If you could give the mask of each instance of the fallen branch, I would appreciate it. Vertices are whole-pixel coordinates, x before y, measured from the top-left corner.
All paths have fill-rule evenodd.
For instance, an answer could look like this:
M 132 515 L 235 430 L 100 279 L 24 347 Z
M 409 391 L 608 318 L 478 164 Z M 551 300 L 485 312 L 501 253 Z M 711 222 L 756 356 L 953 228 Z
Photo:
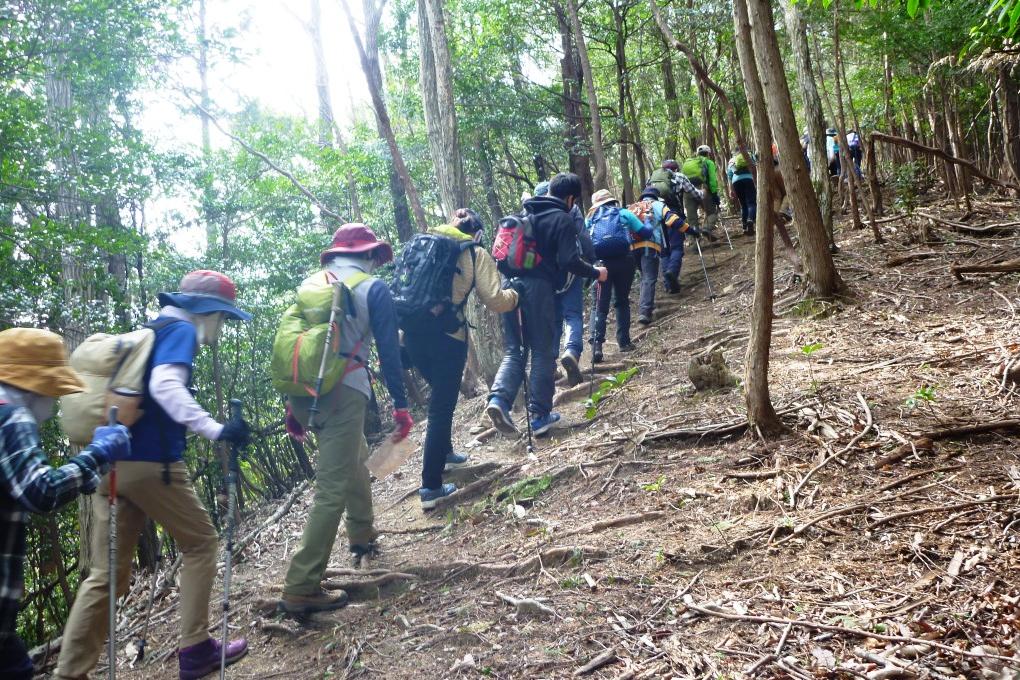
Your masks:
M 292 490 L 286 499 L 272 515 L 265 520 L 255 529 L 238 541 L 235 545 L 233 554 L 235 558 L 239 557 L 245 548 L 249 546 L 261 532 L 270 526 L 277 524 L 279 519 L 290 510 L 293 505 L 309 486 L 309 481 L 305 480 Z M 168 581 L 173 579 L 165 579 Z
M 555 394 L 552 405 L 556 406 L 568 401 L 587 396 L 591 386 L 585 382 L 561 391 Z M 596 382 L 606 379 L 606 376 L 596 376 L 595 379 Z
M 800 491 L 811 477 L 827 464 L 852 450 L 855 445 L 870 431 L 873 425 L 873 419 L 871 411 L 866 401 L 859 391 L 855 395 L 861 405 L 866 417 L 866 423 L 865 428 L 852 439 L 846 447 L 824 459 L 807 473 L 792 492 L 790 502 L 792 507 L 796 507 L 797 497 Z
M 611 528 L 617 528 L 646 522 L 661 519 L 665 517 L 667 513 L 660 511 L 653 511 L 649 512 L 628 515 L 593 523 L 584 527 L 567 532 L 556 536 L 557 540 L 581 534 L 594 533 Z
M 973 658 L 992 658 L 1013 664 L 1017 662 L 1017 658 L 983 652 L 973 652 L 931 640 L 899 635 L 890 635 L 858 630 L 841 626 L 818 623 L 802 619 L 790 619 L 768 616 L 744 615 L 726 612 L 720 608 L 704 608 L 685 600 L 685 606 L 689 609 L 708 616 L 748 623 L 761 624 L 775 624 L 805 628 L 812 630 L 846 634 L 866 639 L 870 638 L 895 643 L 929 645 L 956 655 Z
M 340 581 L 329 579 L 322 582 L 322 587 L 327 590 L 342 590 L 347 593 L 352 601 L 378 599 L 382 588 L 388 585 L 409 580 L 417 580 L 417 576 L 413 574 L 400 572 L 389 572 L 369 579 Z
M 871 467 L 877 469 L 896 463 L 917 451 L 930 451 L 933 447 L 933 443 L 932 439 L 925 437 L 921 437 L 909 442 L 902 444 L 891 452 L 882 457 L 875 460 Z
M 950 266 L 950 273 L 960 281 L 964 280 L 962 274 L 967 273 L 1004 273 L 1020 271 L 1020 259 L 1016 259 L 1002 262 L 984 265 L 959 265 L 955 264 Z
M 588 661 L 587 663 L 574 671 L 573 676 L 578 677 L 589 674 L 596 670 L 617 660 L 617 654 L 616 649 L 611 647 L 602 653 Z
M 555 610 L 535 599 L 529 598 L 517 598 L 506 595 L 497 591 L 495 594 L 501 600 L 514 607 L 518 615 L 523 615 L 539 617 L 555 617 Z
M 885 267 L 892 267 L 911 262 L 938 256 L 939 253 L 932 251 L 924 251 L 920 252 L 916 252 L 888 259 L 885 263 Z
M 953 156 L 938 148 L 924 145 L 910 140 L 880 132 L 875 131 L 870 134 L 874 140 L 907 147 L 936 157 L 953 164 L 965 166 L 975 175 L 988 182 L 1007 189 L 1011 189 L 1020 192 L 1020 186 L 994 178 L 986 174 L 972 161 Z
M 962 231 L 979 235 L 985 233 L 994 233 L 1004 230 L 1012 230 L 1020 226 L 1020 222 L 1011 222 L 991 224 L 978 227 L 949 219 L 922 211 L 917 211 L 917 214 L 929 220 L 943 224 L 957 231 Z
M 1012 500 L 1016 501 L 1020 499 L 1017 494 L 991 496 L 987 498 L 947 505 L 927 507 L 896 513 L 877 519 L 868 526 L 869 531 L 887 523 L 924 514 L 936 512 L 950 512 L 982 505 L 1003 502 Z
M 729 478 L 747 480 L 757 480 L 773 478 L 781 474 L 782 470 L 773 469 L 771 470 L 747 471 L 748 472 L 731 471 L 723 474 L 723 478 Z
M 416 575 L 429 580 L 463 578 L 472 578 L 483 574 L 504 577 L 509 577 L 537 573 L 543 568 L 560 566 L 569 562 L 581 562 L 585 560 L 605 558 L 607 552 L 598 549 L 582 546 L 552 548 L 521 561 L 504 564 L 459 562 L 443 564 L 415 565 L 401 565 L 402 572 Z
M 924 475 L 959 470 L 964 466 L 958 465 L 951 465 L 927 470 L 923 470 L 900 478 L 883 486 L 876 490 L 876 493 L 882 493 L 893 489 Z
M 441 510 L 465 500 L 478 492 L 487 488 L 495 481 L 500 478 L 517 471 L 522 467 L 523 463 L 515 463 L 515 464 L 504 466 L 470 483 L 459 489 L 453 494 L 439 499 L 434 507 L 432 511 Z

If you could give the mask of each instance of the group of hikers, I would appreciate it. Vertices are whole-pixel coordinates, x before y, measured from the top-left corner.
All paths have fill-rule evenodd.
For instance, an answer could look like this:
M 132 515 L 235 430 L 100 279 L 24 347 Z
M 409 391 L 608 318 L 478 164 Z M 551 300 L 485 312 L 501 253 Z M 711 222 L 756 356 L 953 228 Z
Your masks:
M 343 519 L 354 563 L 363 564 L 378 551 L 364 429 L 373 387 L 367 362 L 373 343 L 393 409 L 393 443 L 405 439 L 413 428 L 402 371 L 415 367 L 430 386 L 419 501 L 427 511 L 458 490 L 443 475 L 469 460 L 452 446 L 452 422 L 468 354 L 467 304 L 472 290 L 481 304 L 501 316 L 504 351 L 484 412 L 498 431 L 514 437 L 521 433 L 511 410 L 523 385 L 527 435 L 544 436 L 562 422 L 552 405 L 558 361 L 570 385 L 581 383 L 584 339 L 584 281 L 593 281 L 593 311 L 588 319 L 591 362 L 603 362 L 609 307 L 616 308 L 616 342 L 620 352 L 633 352 L 629 295 L 636 275 L 640 281 L 638 323 L 653 322 L 660 273 L 665 291 L 677 294 L 686 237 L 715 239 L 720 200 L 716 166 L 709 146 L 681 164 L 667 159 L 648 180 L 637 203 L 624 207 L 609 189 L 596 190 L 584 212 L 581 180 L 565 172 L 535 186 L 517 213 L 499 220 L 491 250 L 483 246 L 484 224 L 474 211 L 462 207 L 443 225 L 411 239 L 397 257 L 388 283 L 377 270 L 395 259 L 393 248 L 364 224 L 341 225 L 281 319 L 274 342 L 270 373 L 274 383 L 287 397 L 286 427 L 294 438 L 317 433 L 318 453 L 314 497 L 299 545 L 284 574 L 281 607 L 294 615 L 336 609 L 348 602 L 345 592 L 324 590 L 321 583 Z M 195 680 L 243 657 L 248 642 L 209 636 L 209 602 L 217 565 L 217 531 L 196 493 L 184 459 L 187 432 L 243 450 L 252 433 L 241 416 L 220 423 L 198 404 L 190 390 L 197 351 L 218 342 L 225 320 L 248 321 L 252 316 L 238 307 L 235 282 L 222 273 L 199 269 L 184 276 L 177 292 L 159 293 L 159 315 L 145 326 L 137 378 L 136 391 L 114 389 L 115 378 L 131 361 L 124 355 L 95 382 L 83 378 L 78 357 L 91 345 L 126 352 L 123 336 L 90 337 L 69 359 L 61 337 L 42 329 L 14 328 L 0 332 L 0 538 L 0 676 L 31 679 L 33 666 L 16 632 L 16 618 L 24 584 L 27 514 L 51 511 L 84 494 L 92 494 L 91 563 L 65 625 L 55 676 L 65 680 L 84 678 L 95 666 L 108 636 L 111 589 L 119 597 L 128 591 L 132 560 L 146 517 L 160 524 L 181 554 L 179 667 L 181 680 Z M 86 395 L 97 415 L 87 422 L 82 451 L 60 467 L 51 467 L 40 447 L 39 425 L 54 414 L 55 400 Z M 754 181 L 744 156 L 733 158 L 726 169 L 730 197 L 739 200 L 744 233 L 754 234 Z M 111 408 L 111 423 L 101 416 L 113 399 L 136 394 L 138 408 L 130 420 Z M 64 429 L 74 425 L 62 406 Z M 117 555 L 111 580 L 110 553 Z M 115 517 L 119 530 L 105 529 Z

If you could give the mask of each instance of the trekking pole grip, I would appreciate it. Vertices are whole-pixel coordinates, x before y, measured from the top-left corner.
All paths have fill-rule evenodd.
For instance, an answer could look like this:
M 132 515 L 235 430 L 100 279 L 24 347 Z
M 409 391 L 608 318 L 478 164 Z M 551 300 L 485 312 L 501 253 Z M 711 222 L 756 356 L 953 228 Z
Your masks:
M 108 415 L 108 426 L 114 426 L 118 423 L 119 410 L 119 406 L 114 405 L 109 408 Z

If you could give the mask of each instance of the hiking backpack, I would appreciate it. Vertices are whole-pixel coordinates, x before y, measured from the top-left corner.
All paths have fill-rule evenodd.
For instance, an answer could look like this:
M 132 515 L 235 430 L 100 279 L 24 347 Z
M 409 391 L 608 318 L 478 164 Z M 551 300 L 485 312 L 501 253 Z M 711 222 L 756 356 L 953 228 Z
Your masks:
M 542 258 L 538 251 L 534 221 L 534 216 L 526 213 L 522 216 L 510 215 L 500 219 L 492 248 L 492 256 L 496 260 L 499 271 L 506 276 L 511 277 L 533 270 L 541 263 Z
M 681 170 L 696 187 L 708 182 L 708 165 L 705 158 L 700 156 L 695 156 L 684 161 Z
M 600 206 L 591 219 L 589 229 L 595 251 L 596 257 L 602 260 L 622 257 L 629 253 L 631 244 L 628 227 L 620 216 L 620 208 L 615 206 Z
M 738 153 L 734 157 L 734 168 L 739 172 L 745 172 L 749 171 L 750 167 L 747 160 L 746 156 L 742 153 Z
M 654 171 L 646 184 L 647 187 L 653 187 L 659 192 L 660 198 L 668 204 L 671 208 L 678 209 L 682 206 L 681 198 L 678 194 L 673 171 L 661 168 Z
M 330 392 L 345 375 L 358 366 L 339 354 L 342 320 L 356 315 L 351 293 L 357 286 L 372 278 L 367 273 L 357 272 L 340 281 L 331 271 L 321 271 L 306 278 L 297 290 L 295 302 L 282 314 L 273 343 L 270 365 L 270 376 L 273 387 L 286 395 L 315 397 Z M 335 299 L 338 305 L 328 349 L 325 342 L 330 332 L 330 319 Z M 316 392 L 317 377 L 326 356 L 321 392 Z M 360 339 L 349 356 L 355 355 L 362 344 Z
M 118 406 L 118 422 L 128 427 L 133 426 L 145 413 L 140 407 L 146 391 L 145 378 L 150 357 L 155 345 L 156 331 L 182 320 L 171 318 L 164 318 L 145 325 L 139 330 L 117 335 L 99 333 L 87 337 L 70 356 L 70 365 L 81 377 L 85 385 L 84 392 L 66 395 L 60 399 L 61 425 L 71 443 L 84 447 L 91 442 L 96 428 L 107 423 L 107 414 L 111 406 Z
M 453 277 L 459 272 L 457 263 L 461 253 L 472 248 L 475 244 L 473 240 L 459 241 L 449 237 L 436 234 L 417 234 L 406 244 L 395 262 L 394 276 L 390 285 L 400 328 L 406 332 L 421 331 L 437 327 L 445 333 L 457 332 L 462 323 L 457 313 L 467 300 L 467 294 L 459 306 L 452 302 Z
M 652 234 L 651 240 L 661 246 L 664 242 L 663 233 L 660 227 L 662 217 L 661 202 L 657 211 L 656 206 L 657 201 L 653 201 L 648 199 L 644 199 L 627 207 L 632 212 Z

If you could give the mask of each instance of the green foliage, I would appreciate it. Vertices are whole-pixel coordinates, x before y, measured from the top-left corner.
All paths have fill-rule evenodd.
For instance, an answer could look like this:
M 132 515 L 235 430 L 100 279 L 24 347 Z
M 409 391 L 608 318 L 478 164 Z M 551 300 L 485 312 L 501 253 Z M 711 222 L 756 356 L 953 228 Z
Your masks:
M 542 493 L 549 489 L 552 484 L 552 478 L 549 474 L 541 477 L 529 477 L 518 481 L 497 491 L 493 496 L 499 502 L 506 501 L 510 503 L 517 503 L 533 501 Z
M 666 481 L 666 477 L 664 475 L 660 475 L 654 482 L 647 483 L 641 485 L 642 490 L 652 493 L 657 493 L 661 490 L 663 486 Z
M 817 351 L 823 348 L 825 346 L 819 342 L 815 342 L 813 343 L 809 343 L 800 347 L 800 350 L 805 357 L 810 357 Z
M 920 387 L 909 397 L 904 402 L 907 407 L 913 409 L 923 404 L 931 406 L 936 400 L 936 386 L 925 385 Z
M 895 205 L 911 215 L 917 206 L 918 197 L 924 193 L 929 185 L 928 167 L 919 161 L 911 161 L 895 167 L 891 184 L 893 189 Z
M 586 410 L 585 417 L 589 419 L 593 418 L 597 412 L 597 408 L 599 403 L 610 395 L 614 390 L 618 389 L 628 382 L 638 371 L 638 367 L 632 367 L 621 372 L 601 382 L 598 388 L 585 403 Z

